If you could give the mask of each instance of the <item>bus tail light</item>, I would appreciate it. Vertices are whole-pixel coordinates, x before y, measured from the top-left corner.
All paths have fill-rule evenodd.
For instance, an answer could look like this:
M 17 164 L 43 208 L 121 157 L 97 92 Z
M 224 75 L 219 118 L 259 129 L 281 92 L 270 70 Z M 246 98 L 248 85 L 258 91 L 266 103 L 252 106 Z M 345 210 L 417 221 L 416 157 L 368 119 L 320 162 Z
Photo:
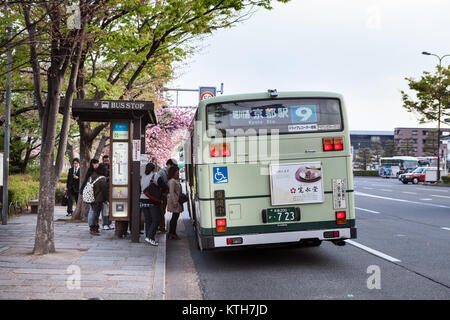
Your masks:
M 336 224 L 345 224 L 347 223 L 346 216 L 346 212 L 344 211 L 340 211 L 336 212 Z
M 343 137 L 335 137 L 333 138 L 323 138 L 323 151 L 342 151 L 344 147 L 343 146 Z
M 333 138 L 323 138 L 323 151 L 332 151 L 333 149 Z
M 230 144 L 228 143 L 223 143 L 219 144 L 210 144 L 209 146 L 210 152 L 210 156 L 213 157 L 228 157 L 231 155 Z
M 336 136 L 333 140 L 333 144 L 334 148 L 335 151 L 339 151 L 343 150 L 343 137 L 337 137 L 336 139 Z
M 240 244 L 244 243 L 243 242 L 243 238 L 242 237 L 239 237 L 235 238 L 227 238 L 227 245 Z
M 225 232 L 227 231 L 226 220 L 227 219 L 216 219 L 216 231 L 219 232 Z

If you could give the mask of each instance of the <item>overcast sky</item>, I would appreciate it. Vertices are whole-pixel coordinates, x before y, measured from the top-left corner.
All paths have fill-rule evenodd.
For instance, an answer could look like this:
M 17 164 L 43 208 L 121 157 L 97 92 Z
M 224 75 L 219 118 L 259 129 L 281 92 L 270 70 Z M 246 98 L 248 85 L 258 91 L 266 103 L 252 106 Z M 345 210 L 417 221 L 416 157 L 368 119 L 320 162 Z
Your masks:
M 450 54 L 450 0 L 394 0 L 386 1 L 364 0 L 292 0 L 287 4 L 275 3 L 273 11 L 258 10 L 251 19 L 233 28 L 216 32 L 202 43 L 203 49 L 188 60 L 180 70 L 177 79 L 168 87 L 175 88 L 197 88 L 201 86 L 218 86 L 224 82 L 224 94 L 261 92 L 273 87 L 280 91 L 333 91 L 344 95 L 350 122 L 350 130 L 392 130 L 396 127 L 415 127 L 419 125 L 416 117 L 403 109 L 400 91 L 408 89 L 405 77 L 419 78 L 423 71 L 432 71 L 439 62 L 436 57 L 422 55 L 421 51 L 428 51 L 439 55 Z M 178 105 L 195 105 L 198 101 L 198 94 L 179 92 Z M 427 123 L 421 127 L 436 127 L 436 123 Z M 450 64 L 450 57 L 443 60 L 446 65 Z

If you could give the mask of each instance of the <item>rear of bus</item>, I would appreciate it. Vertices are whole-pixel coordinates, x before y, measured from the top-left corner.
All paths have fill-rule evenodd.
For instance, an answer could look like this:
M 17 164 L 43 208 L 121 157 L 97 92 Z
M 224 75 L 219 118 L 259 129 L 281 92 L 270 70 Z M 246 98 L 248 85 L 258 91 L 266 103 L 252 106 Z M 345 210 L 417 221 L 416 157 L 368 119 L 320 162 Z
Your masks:
M 319 245 L 324 239 L 343 246 L 345 239 L 356 238 L 352 168 L 349 135 L 344 103 L 341 95 L 322 92 L 301 92 L 269 93 L 217 97 L 200 103 L 197 116 L 198 124 L 197 144 L 194 148 L 196 189 L 194 216 L 200 249 L 206 249 L 273 244 L 303 243 Z

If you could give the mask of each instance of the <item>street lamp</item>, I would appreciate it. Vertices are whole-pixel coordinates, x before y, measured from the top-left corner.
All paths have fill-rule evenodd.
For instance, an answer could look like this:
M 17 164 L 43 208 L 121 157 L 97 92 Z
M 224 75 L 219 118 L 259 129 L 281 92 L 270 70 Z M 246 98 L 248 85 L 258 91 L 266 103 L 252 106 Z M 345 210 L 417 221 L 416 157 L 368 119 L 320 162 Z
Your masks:
M 438 102 L 438 143 L 437 164 L 437 181 L 440 181 L 440 132 L 441 134 L 440 127 L 441 107 L 441 98 L 439 95 Z M 424 51 L 421 53 L 424 55 L 434 56 L 438 58 L 439 62 L 439 73 L 442 74 L 442 65 L 441 65 L 443 58 L 450 56 L 450 54 L 447 54 L 440 57 L 441 56 Z

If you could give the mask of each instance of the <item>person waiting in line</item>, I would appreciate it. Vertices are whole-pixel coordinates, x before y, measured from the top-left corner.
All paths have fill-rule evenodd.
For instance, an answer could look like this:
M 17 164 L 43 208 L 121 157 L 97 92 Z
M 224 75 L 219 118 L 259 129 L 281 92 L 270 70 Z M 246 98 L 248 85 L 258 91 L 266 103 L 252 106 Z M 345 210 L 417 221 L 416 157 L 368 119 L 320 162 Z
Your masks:
M 88 169 L 85 175 L 82 186 L 80 188 L 80 193 L 82 194 L 83 191 L 89 178 L 98 167 L 99 165 L 99 160 L 97 159 L 91 159 L 89 168 Z
M 89 180 L 94 183 L 93 188 L 95 201 L 90 204 L 92 210 L 90 212 L 88 218 L 88 223 L 91 235 L 100 235 L 98 222 L 102 207 L 104 202 L 109 199 L 109 184 L 107 184 L 106 179 L 107 170 L 104 164 L 99 164 L 99 165 L 92 174 Z
M 94 158 L 90 160 L 90 165 L 87 171 L 86 172 L 82 185 L 80 188 L 80 194 L 82 194 L 87 182 L 96 169 L 98 168 L 99 164 L 99 160 Z M 90 206 L 89 205 L 89 209 L 88 216 L 92 214 L 92 210 Z
M 114 229 L 114 225 L 112 223 L 109 218 L 109 198 L 104 204 L 102 208 L 102 229 L 105 230 L 112 230 Z M 109 155 L 103 155 L 102 160 L 102 162 L 105 166 L 107 171 L 106 180 L 107 184 L 109 185 L 110 165 Z
M 176 166 L 172 166 L 174 167 L 169 168 L 168 175 L 168 179 L 169 191 L 167 199 L 167 211 L 172 212 L 172 216 L 170 221 L 169 228 L 168 238 L 171 239 L 180 240 L 179 236 L 176 234 L 176 230 L 178 219 L 180 214 L 183 210 L 183 206 L 179 202 L 182 191 L 181 185 L 179 181 L 179 168 Z
M 144 174 L 141 178 L 140 185 L 141 183 L 140 208 L 143 210 L 145 223 L 145 241 L 157 247 L 158 243 L 155 238 L 156 233 L 160 222 L 161 216 L 161 209 L 160 204 L 150 199 L 144 194 L 144 190 L 149 186 L 152 181 L 157 182 L 152 179 L 155 178 L 155 165 L 152 163 L 147 163 Z M 163 188 L 164 186 L 161 178 L 159 181 L 159 187 Z
M 80 169 L 80 162 L 78 158 L 74 158 L 72 162 L 73 166 L 69 169 L 67 179 L 67 183 L 66 185 L 67 189 L 67 193 L 66 191 L 68 201 L 67 206 L 67 216 L 72 216 L 73 212 L 73 198 L 75 198 L 76 205 L 78 202 L 79 187 Z
M 165 186 L 165 190 L 168 190 L 168 172 L 171 167 L 175 167 L 178 168 L 178 164 L 176 160 L 172 159 L 168 159 L 170 160 L 167 160 L 166 165 L 164 168 L 160 169 L 155 177 L 156 181 L 159 181 L 159 179 L 162 179 Z M 166 233 L 167 231 L 165 228 L 165 214 L 167 206 L 167 191 L 164 191 L 163 196 L 163 198 L 161 204 L 161 221 L 159 227 L 159 231 Z

